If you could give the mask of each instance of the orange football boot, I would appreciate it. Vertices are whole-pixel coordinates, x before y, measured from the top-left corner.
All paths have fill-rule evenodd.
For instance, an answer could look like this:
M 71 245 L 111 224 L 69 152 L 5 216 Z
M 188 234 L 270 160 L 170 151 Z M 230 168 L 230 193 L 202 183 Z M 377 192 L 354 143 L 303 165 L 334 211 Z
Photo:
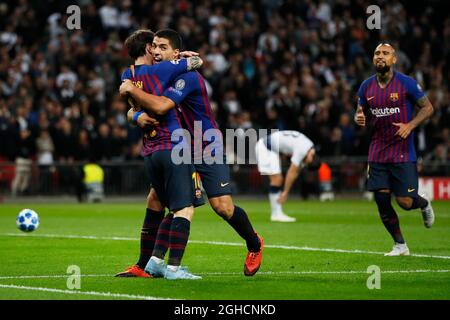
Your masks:
M 151 275 L 147 273 L 137 265 L 133 265 L 125 270 L 124 272 L 121 272 L 115 275 L 115 277 L 135 277 L 148 278 L 152 278 L 152 276 Z
M 258 237 L 260 241 L 260 250 L 257 252 L 253 252 L 249 251 L 247 255 L 244 267 L 244 272 L 245 276 L 253 276 L 259 269 L 261 265 L 262 261 L 262 253 L 264 245 L 264 242 L 262 237 L 257 234 Z

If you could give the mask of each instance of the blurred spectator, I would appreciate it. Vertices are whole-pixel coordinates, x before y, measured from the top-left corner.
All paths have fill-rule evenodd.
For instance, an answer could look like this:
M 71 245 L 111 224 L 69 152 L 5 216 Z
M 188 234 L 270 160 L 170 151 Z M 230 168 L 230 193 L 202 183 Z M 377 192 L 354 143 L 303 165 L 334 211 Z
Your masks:
M 91 144 L 88 131 L 85 129 L 81 129 L 79 132 L 78 136 L 78 140 L 76 154 L 76 160 L 83 161 L 88 161 L 90 158 L 91 154 L 93 151 L 91 148 Z
M 58 161 L 68 163 L 73 163 L 75 154 L 76 139 L 71 122 L 66 118 L 60 118 L 59 122 L 56 125 L 55 129 L 54 138 L 56 154 Z
M 94 143 L 95 147 L 94 151 L 96 159 L 103 160 L 110 160 L 111 158 L 113 143 L 110 133 L 110 128 L 108 124 L 104 123 L 102 123 L 99 127 L 99 134 L 97 138 Z
M 211 63 L 213 71 L 218 74 L 221 75 L 227 69 L 228 65 L 228 63 L 222 52 L 219 47 L 215 46 L 214 46 L 211 53 L 206 56 L 206 60 L 210 63 Z
M 53 155 L 54 149 L 54 145 L 51 137 L 48 131 L 49 130 L 42 130 L 39 135 L 39 136 L 36 141 L 37 151 L 37 159 L 38 165 L 42 165 L 47 166 L 52 165 L 54 161 Z
M 353 153 L 355 140 L 354 128 L 352 124 L 352 119 L 347 113 L 343 113 L 340 117 L 339 124 L 342 134 L 342 150 L 343 154 L 350 155 L 354 154 Z
M 57 75 L 56 79 L 56 83 L 57 87 L 62 88 L 70 89 L 73 90 L 77 81 L 78 78 L 76 74 L 72 71 L 66 65 L 62 65 L 61 68 L 61 72 Z
M 107 32 L 115 30 L 119 25 L 119 12 L 118 8 L 114 6 L 114 1 L 110 0 L 106 0 L 104 5 L 100 7 L 99 12 L 100 17 L 104 28 Z
M 428 161 L 428 165 L 426 171 L 424 169 L 424 174 L 432 176 L 448 175 L 447 164 L 449 160 L 450 160 L 448 156 L 449 152 L 448 147 L 444 144 L 438 144 L 432 153 L 424 157 L 424 161 Z
M 24 118 L 18 117 L 18 127 L 16 132 L 18 136 L 16 140 L 17 152 L 15 163 L 16 164 L 15 171 L 15 176 L 11 186 L 12 193 L 13 197 L 19 194 L 24 194 L 28 190 L 31 176 L 32 157 L 35 152 L 34 140 L 31 132 L 26 123 L 20 121 L 19 119 L 23 120 Z
M 55 170 L 55 167 L 53 167 L 54 159 L 53 154 L 54 150 L 54 146 L 53 141 L 47 129 L 41 130 L 37 139 L 36 138 L 37 156 L 37 162 L 39 169 L 39 178 L 38 183 L 40 192 L 44 193 L 48 192 L 48 187 L 50 183 L 52 174 Z
M 112 142 L 111 159 L 115 161 L 123 161 L 125 158 L 127 146 L 127 134 L 128 134 L 126 129 L 117 125 L 113 127 L 111 140 Z

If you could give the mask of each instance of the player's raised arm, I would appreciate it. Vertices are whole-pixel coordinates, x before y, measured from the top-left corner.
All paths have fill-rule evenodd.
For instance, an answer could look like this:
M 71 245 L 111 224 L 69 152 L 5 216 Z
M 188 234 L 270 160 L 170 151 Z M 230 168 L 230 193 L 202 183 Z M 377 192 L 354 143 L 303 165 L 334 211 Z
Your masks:
M 184 73 L 195 70 L 199 69 L 203 64 L 203 60 L 198 56 L 190 56 L 184 59 L 181 59 L 169 61 L 164 61 L 152 66 L 151 66 L 156 74 L 160 73 L 165 76 L 166 80 L 171 82 L 177 77 Z

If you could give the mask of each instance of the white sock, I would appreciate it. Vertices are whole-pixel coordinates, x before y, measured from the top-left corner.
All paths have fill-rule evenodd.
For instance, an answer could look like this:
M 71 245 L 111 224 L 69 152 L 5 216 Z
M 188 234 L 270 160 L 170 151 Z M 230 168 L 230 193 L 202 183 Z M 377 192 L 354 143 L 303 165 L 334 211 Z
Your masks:
M 271 208 L 271 215 L 274 216 L 280 215 L 282 212 L 282 205 L 277 202 L 278 199 L 281 194 L 281 191 L 280 191 L 276 193 L 269 193 L 269 197 Z
M 168 265 L 167 268 L 168 271 L 175 272 L 178 270 L 179 266 Z
M 164 259 L 159 258 L 155 256 L 152 256 L 150 259 L 154 261 L 155 263 L 160 264 L 164 263 Z

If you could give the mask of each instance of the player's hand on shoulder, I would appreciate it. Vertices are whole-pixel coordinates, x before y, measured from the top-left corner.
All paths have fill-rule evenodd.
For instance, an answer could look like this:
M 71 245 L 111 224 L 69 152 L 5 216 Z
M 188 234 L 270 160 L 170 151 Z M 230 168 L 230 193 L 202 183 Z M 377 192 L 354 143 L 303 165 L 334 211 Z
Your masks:
M 366 118 L 364 114 L 363 110 L 361 106 L 358 106 L 357 110 L 354 117 L 354 121 L 360 126 L 365 126 L 366 122 Z
M 119 88 L 120 96 L 122 97 L 126 97 L 130 92 L 133 89 L 134 85 L 131 80 L 127 79 L 123 81 Z
M 203 62 L 203 60 L 198 56 L 193 56 L 188 58 L 187 59 L 187 68 L 189 71 L 198 69 L 202 66 Z
M 195 56 L 199 56 L 199 53 L 194 51 L 184 51 L 180 52 L 180 54 L 181 59 L 182 58 L 186 58 Z

